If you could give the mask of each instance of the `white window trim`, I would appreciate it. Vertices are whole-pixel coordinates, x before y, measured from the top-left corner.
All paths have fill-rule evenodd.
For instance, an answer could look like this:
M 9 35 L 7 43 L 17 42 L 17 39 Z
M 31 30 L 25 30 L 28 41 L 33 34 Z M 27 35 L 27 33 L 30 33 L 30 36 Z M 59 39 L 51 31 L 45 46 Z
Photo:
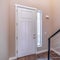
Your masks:
M 37 39 L 37 47 L 42 47 L 42 11 L 38 10 L 37 12 L 41 13 L 40 14 L 40 30 L 41 28 L 40 33 L 40 44 L 38 46 L 38 36 Z

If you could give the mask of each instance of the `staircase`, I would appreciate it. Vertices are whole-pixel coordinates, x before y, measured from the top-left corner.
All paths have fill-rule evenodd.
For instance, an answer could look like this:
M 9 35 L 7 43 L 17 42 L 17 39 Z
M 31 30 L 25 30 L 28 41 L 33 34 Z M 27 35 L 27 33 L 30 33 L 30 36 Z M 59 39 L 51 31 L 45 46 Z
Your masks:
M 50 60 L 50 56 L 51 58 L 50 54 L 50 50 L 51 50 L 50 46 L 51 42 L 51 38 L 53 37 L 60 32 L 60 29 L 58 30 L 52 35 L 48 38 L 48 60 Z M 58 58 L 59 57 L 55 58 L 54 56 L 53 60 L 60 60 L 60 57 Z

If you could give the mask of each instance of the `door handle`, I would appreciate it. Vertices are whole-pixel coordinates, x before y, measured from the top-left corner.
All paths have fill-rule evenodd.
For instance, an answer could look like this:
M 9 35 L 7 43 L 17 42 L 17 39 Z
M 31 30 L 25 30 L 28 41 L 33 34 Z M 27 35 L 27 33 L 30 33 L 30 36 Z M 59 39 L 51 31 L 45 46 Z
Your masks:
M 36 34 L 33 34 L 33 39 L 36 39 Z

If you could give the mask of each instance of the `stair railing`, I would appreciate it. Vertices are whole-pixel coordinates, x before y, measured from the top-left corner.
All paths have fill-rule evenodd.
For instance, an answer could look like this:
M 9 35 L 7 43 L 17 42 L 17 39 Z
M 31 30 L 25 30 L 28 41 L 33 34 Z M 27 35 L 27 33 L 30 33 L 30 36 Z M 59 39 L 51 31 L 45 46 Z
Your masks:
M 60 29 L 58 30 L 52 35 L 48 38 L 48 60 L 50 60 L 50 50 L 51 38 L 53 37 L 60 32 Z

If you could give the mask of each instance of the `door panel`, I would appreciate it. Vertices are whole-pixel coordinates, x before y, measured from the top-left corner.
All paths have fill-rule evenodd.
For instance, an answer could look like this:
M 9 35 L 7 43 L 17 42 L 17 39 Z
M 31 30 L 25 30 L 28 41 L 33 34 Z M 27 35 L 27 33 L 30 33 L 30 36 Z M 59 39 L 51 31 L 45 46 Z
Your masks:
M 28 55 L 35 54 L 36 52 L 37 47 L 36 44 L 36 35 L 37 35 L 36 33 L 37 29 L 36 31 L 37 27 L 36 29 L 37 22 L 36 21 L 37 19 L 36 18 L 37 16 L 35 15 L 37 15 L 35 10 L 33 10 L 22 8 L 18 8 L 18 24 L 17 28 L 18 32 L 17 30 L 18 36 L 18 57 L 20 57 Z

